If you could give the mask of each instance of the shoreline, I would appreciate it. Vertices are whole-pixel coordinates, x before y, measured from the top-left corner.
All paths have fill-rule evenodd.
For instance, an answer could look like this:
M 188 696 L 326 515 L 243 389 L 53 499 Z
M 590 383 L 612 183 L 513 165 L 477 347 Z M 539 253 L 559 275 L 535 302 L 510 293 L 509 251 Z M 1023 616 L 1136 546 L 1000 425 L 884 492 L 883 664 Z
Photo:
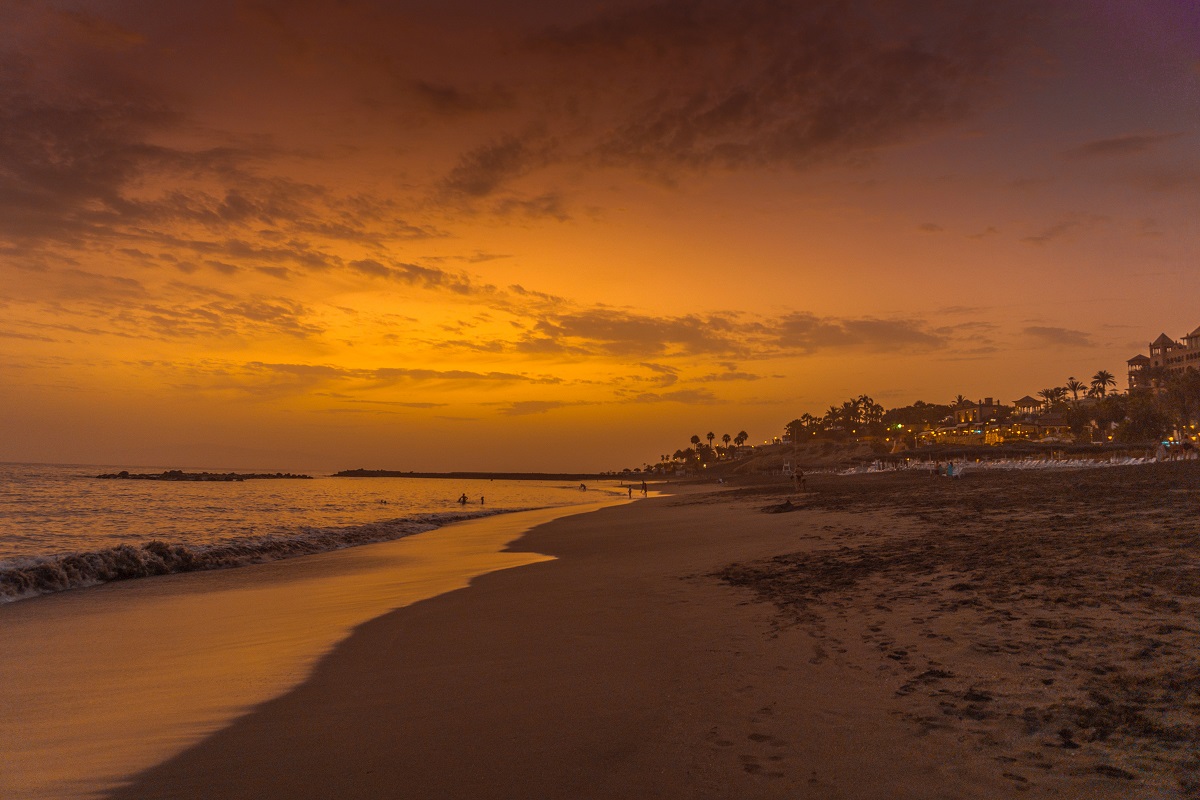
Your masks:
M 396 540 L 233 569 L 185 573 L 101 585 L 0 606 L 6 646 L 0 653 L 0 724 L 0 795 L 50 799 L 92 797 L 214 732 L 261 703 L 303 682 L 319 659 L 360 624 L 400 607 L 467 586 L 473 576 L 541 561 L 549 556 L 505 551 L 505 546 L 529 527 L 563 515 L 587 514 L 606 503 L 480 517 Z
M 555 559 L 475 578 L 468 592 L 450 592 L 371 620 L 322 659 L 307 681 L 109 795 L 115 800 L 174 797 L 269 798 L 347 797 L 626 798 L 635 793 L 666 798 L 991 798 L 1002 796 L 1176 797 L 1174 768 L 1096 761 L 1102 742 L 1047 748 L 1040 735 L 1006 728 L 1009 717 L 979 713 L 978 707 L 1007 702 L 1002 684 L 964 686 L 949 729 L 922 724 L 924 704 L 939 701 L 920 625 L 960 590 L 950 586 L 888 606 L 855 588 L 876 587 L 885 574 L 845 586 L 835 575 L 822 596 L 801 608 L 779 590 L 731 585 L 718 574 L 732 565 L 788 566 L 781 553 L 819 559 L 885 543 L 902 554 L 946 537 L 912 521 L 945 506 L 948 492 L 969 505 L 968 483 L 817 478 L 799 514 L 762 514 L 764 497 L 789 494 L 784 486 L 665 496 L 551 522 L 528 531 L 509 551 L 545 553 Z M 973 669 L 1024 670 L 974 637 L 979 626 L 965 615 L 938 655 L 959 680 L 969 681 Z M 1045 476 L 997 476 L 990 491 L 1006 493 L 1016 484 L 1029 486 L 1024 502 L 1033 514 L 1089 499 L 1071 493 L 1080 476 L 1062 472 L 1048 489 Z M 1069 697 L 1069 682 L 1038 684 L 1042 698 Z M 1105 470 L 1083 478 L 1096 484 L 1136 474 Z M 1059 644 L 1085 661 L 1096 654 L 1069 638 Z M 1016 762 L 990 741 L 1001 733 L 1017 748 Z M 913 494 L 915 505 L 889 509 L 887 502 Z M 1182 480 L 1179 472 L 1152 476 L 1138 468 L 1140 478 Z M 880 500 L 881 485 L 899 494 Z
M 491 472 L 425 472 L 359 468 L 332 473 L 329 477 L 368 478 L 418 478 L 476 480 L 507 480 L 552 481 L 569 480 L 618 481 L 633 480 L 634 474 L 592 473 Z M 643 474 L 639 472 L 636 476 L 639 481 L 643 479 Z
M 290 536 L 242 537 L 206 544 L 188 544 L 158 540 L 116 545 L 98 550 L 0 559 L 0 607 L 65 592 L 170 575 L 181 575 L 235 569 L 289 561 L 296 558 L 397 541 L 419 534 L 436 531 L 461 522 L 547 509 L 484 509 L 467 511 L 429 512 L 359 524 L 315 529 Z M 575 506 L 556 506 L 548 508 L 571 508 Z

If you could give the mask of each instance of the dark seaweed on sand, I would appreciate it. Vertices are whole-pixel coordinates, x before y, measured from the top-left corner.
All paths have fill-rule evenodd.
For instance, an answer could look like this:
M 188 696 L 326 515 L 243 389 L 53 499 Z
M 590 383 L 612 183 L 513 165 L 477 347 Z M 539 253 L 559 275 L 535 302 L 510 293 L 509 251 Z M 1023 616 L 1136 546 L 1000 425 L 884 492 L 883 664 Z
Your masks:
M 900 670 L 903 713 L 924 730 L 967 731 L 990 742 L 1012 741 L 996 755 L 1017 781 L 1035 780 L 1059 752 L 1072 751 L 1072 766 L 1115 781 L 1172 781 L 1188 797 L 1200 791 L 1200 589 L 1200 461 L 1147 466 L 1045 471 L 969 471 L 961 481 L 914 473 L 812 478 L 802 508 L 848 514 L 811 549 L 726 568 L 717 574 L 731 584 L 749 587 L 804 623 L 819 627 L 822 616 L 855 609 L 879 618 L 861 635 Z M 897 608 L 919 614 L 921 638 L 899 644 L 889 615 Z M 985 673 L 945 660 L 965 646 L 994 667 Z M 896 521 L 883 529 L 863 526 L 866 519 Z M 868 519 L 857 512 L 885 512 Z

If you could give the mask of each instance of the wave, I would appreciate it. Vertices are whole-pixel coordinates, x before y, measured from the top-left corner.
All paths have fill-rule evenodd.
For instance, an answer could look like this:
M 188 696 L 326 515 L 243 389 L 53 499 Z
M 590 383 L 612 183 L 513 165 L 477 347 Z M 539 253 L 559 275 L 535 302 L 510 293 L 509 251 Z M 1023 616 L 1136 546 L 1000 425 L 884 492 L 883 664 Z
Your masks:
M 328 528 L 305 527 L 285 533 L 245 538 L 232 538 L 209 544 L 172 543 L 156 540 L 135 544 L 124 544 L 95 551 L 19 558 L 0 561 L 0 603 L 109 582 L 161 575 L 236 567 L 331 551 L 366 544 L 393 540 L 436 529 L 450 523 L 526 509 L 508 509 L 424 514 L 352 526 Z

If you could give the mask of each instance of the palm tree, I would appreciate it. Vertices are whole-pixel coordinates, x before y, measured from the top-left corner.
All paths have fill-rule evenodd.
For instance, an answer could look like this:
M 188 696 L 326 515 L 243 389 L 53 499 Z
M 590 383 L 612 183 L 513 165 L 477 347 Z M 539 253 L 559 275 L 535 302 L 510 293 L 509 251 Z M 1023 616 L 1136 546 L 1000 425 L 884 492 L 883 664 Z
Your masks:
M 871 398 L 864 394 L 859 397 L 858 400 L 860 407 L 860 418 L 863 423 L 868 423 L 877 422 L 881 420 L 884 412 L 882 405 L 877 403 Z
M 1108 386 L 1116 387 L 1116 382 L 1115 377 L 1109 372 L 1105 370 L 1099 370 L 1093 377 L 1091 383 L 1092 387 L 1100 397 L 1106 396 Z
M 853 399 L 848 401 L 843 402 L 840 412 L 844 426 L 853 426 L 859 421 L 860 411 L 859 403 L 857 399 Z
M 1077 402 L 1081 391 L 1087 388 L 1085 384 L 1077 380 L 1074 376 L 1070 376 L 1064 387 L 1067 391 L 1071 392 L 1073 396 L 1073 400 Z
M 953 406 L 959 406 L 967 404 L 969 402 L 967 398 L 962 394 L 958 394 L 954 399 L 951 404 Z
M 725 446 L 726 450 L 728 450 L 730 442 L 731 442 L 732 438 L 727 432 L 721 438 Z
M 739 449 L 744 445 L 748 438 L 748 434 L 744 431 L 740 431 L 734 439 L 734 443 Z
M 709 449 L 712 450 L 712 443 L 716 437 L 715 433 L 711 432 L 706 433 L 706 438 L 708 441 Z
M 700 437 L 697 435 L 693 435 L 689 440 L 693 447 L 693 448 L 697 448 L 701 441 Z
M 1038 396 L 1042 398 L 1044 407 L 1046 411 L 1049 411 L 1056 397 L 1056 392 L 1054 388 L 1046 388 L 1039 391 Z
M 806 429 L 809 428 L 814 427 L 820 422 L 817 418 L 806 412 L 799 418 L 802 424 Z
M 882 407 L 879 407 L 871 397 L 865 394 L 861 394 L 856 400 L 858 415 L 858 420 L 863 423 L 870 423 L 873 412 L 876 407 L 880 408 L 880 414 L 882 414 Z

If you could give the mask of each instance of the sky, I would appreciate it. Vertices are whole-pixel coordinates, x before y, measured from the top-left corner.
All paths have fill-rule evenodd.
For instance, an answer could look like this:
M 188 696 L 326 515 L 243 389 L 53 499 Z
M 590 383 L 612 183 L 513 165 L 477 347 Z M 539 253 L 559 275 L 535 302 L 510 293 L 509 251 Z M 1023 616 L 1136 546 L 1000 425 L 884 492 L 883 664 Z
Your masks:
M 1200 325 L 1200 6 L 1191 1 L 859 0 L 474 1 L 136 0 L 0 0 L 0 460 L 266 469 L 607 470 L 653 463 L 710 431 L 770 440 L 790 420 L 865 393 L 886 407 L 992 396 L 1005 402 L 1108 369 L 1124 387 L 1125 362 L 1162 331 L 1178 339 Z

